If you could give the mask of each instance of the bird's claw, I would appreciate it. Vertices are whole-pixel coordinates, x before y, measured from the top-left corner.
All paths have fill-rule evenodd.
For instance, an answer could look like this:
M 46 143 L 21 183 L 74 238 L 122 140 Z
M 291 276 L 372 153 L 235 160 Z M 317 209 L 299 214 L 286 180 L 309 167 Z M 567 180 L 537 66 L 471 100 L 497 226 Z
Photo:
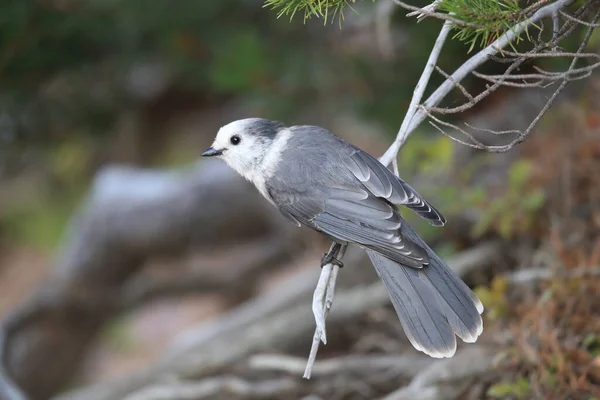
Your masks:
M 321 260 L 321 268 L 328 264 L 330 264 L 340 267 L 338 268 L 343 268 L 343 262 L 339 260 L 329 253 L 324 253 L 324 254 Z

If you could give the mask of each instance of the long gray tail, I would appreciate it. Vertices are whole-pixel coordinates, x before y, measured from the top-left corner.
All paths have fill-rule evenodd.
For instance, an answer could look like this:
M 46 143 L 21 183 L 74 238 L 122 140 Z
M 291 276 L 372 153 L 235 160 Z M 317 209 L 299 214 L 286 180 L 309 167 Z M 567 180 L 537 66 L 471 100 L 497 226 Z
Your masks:
M 404 266 L 368 249 L 367 253 L 386 288 L 408 338 L 416 349 L 436 358 L 452 357 L 456 350 L 456 335 L 466 342 L 475 342 L 483 330 L 483 322 L 480 314 L 483 312 L 483 305 L 477 297 L 470 289 L 433 251 L 408 225 L 404 224 L 402 228 L 403 236 L 427 250 L 429 264 L 420 269 Z

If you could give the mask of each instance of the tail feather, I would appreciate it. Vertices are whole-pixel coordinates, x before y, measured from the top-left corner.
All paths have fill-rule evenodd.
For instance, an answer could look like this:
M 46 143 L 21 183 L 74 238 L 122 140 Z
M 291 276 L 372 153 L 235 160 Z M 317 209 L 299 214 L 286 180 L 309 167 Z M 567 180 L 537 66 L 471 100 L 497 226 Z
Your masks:
M 456 336 L 467 342 L 475 342 L 483 329 L 483 322 L 480 314 L 483 312 L 483 306 L 477 297 L 468 287 L 433 251 L 408 225 L 404 223 L 402 235 L 425 249 L 429 257 L 429 264 L 420 269 L 406 267 L 373 251 L 367 251 L 369 257 L 387 289 L 394 307 L 402 323 L 405 332 L 411 343 L 416 349 L 436 358 L 452 357 L 456 349 Z
M 407 194 L 408 199 L 404 203 L 400 203 L 410 209 L 422 218 L 428 221 L 431 225 L 439 227 L 445 225 L 446 219 L 434 206 L 429 203 L 422 197 L 412 187 L 402 180 L 398 178 L 403 188 Z

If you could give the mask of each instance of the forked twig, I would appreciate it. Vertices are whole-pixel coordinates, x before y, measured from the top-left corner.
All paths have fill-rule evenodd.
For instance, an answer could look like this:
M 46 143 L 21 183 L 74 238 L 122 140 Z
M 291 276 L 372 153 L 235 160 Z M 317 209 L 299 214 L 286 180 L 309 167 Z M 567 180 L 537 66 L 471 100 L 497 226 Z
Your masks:
M 335 287 L 339 270 L 339 266 L 332 263 L 328 263 L 322 267 L 320 277 L 316 288 L 313 295 L 313 303 L 312 308 L 315 318 L 316 326 L 309 356 L 304 373 L 303 378 L 310 379 L 312 368 L 315 362 L 319 346 L 321 341 L 325 344 L 327 343 L 326 334 L 326 318 L 332 306 L 335 291 Z M 342 245 L 335 256 L 336 259 L 341 261 L 347 248 L 347 245 Z M 328 253 L 331 254 L 334 244 Z

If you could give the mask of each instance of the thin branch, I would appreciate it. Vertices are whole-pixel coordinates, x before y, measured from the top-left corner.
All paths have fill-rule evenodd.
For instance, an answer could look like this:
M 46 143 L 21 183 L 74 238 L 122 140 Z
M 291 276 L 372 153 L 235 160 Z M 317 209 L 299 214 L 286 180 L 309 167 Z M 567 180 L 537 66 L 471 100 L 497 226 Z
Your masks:
M 478 149 L 482 149 L 486 146 L 476 139 L 468 132 L 455 125 L 441 120 L 428 112 L 428 117 L 434 121 L 430 121 L 430 124 L 439 131 L 439 132 L 460 144 L 473 148 Z M 437 124 L 456 130 L 460 132 L 472 141 L 472 143 L 466 142 L 456 138 L 452 136 L 442 129 Z
M 559 11 L 560 14 L 564 17 L 578 24 L 594 28 L 600 27 L 600 24 L 587 22 L 573 16 L 563 11 Z
M 332 264 L 326 264 L 322 269 L 318 284 L 313 296 L 313 312 L 316 322 L 316 328 L 313 337 L 311 348 L 304 373 L 302 378 L 310 379 L 312 370 L 321 341 L 326 345 L 326 319 L 333 303 L 333 299 L 335 291 L 335 287 L 340 266 Z M 342 260 L 348 245 L 342 245 L 336 257 L 338 260 Z
M 454 79 L 439 67 L 436 64 L 436 71 L 438 71 L 445 78 L 449 80 L 454 84 L 456 88 L 458 88 L 469 101 L 473 102 L 475 101 L 473 97 L 467 90 L 463 85 L 458 82 L 454 81 Z
M 506 70 L 503 74 L 493 75 L 485 75 L 473 70 L 472 74 L 475 76 L 493 83 L 493 85 L 489 86 L 470 101 L 459 106 L 442 108 L 438 107 L 430 107 L 427 111 L 442 114 L 453 114 L 463 112 L 471 108 L 500 87 L 504 86 L 525 88 L 534 87 L 546 87 L 548 82 L 560 80 L 565 77 L 583 72 L 583 75 L 571 78 L 568 80 L 577 80 L 587 78 L 588 72 L 600 67 L 600 63 L 596 63 L 588 66 L 565 71 L 559 73 L 549 72 L 543 72 L 558 78 L 550 79 L 546 79 L 546 82 L 528 82 L 522 83 L 506 82 L 510 79 L 525 78 L 527 74 L 516 75 L 511 73 L 526 61 L 529 55 L 535 56 L 537 54 L 551 54 L 549 53 L 537 53 L 543 47 L 547 46 L 545 43 L 532 49 L 531 53 L 524 53 L 519 55 L 523 56 L 509 61 L 513 63 Z M 556 55 L 573 56 L 578 53 L 555 52 Z M 582 56 L 596 58 L 600 56 L 593 53 L 582 53 Z M 491 58 L 499 62 L 507 62 L 507 60 L 492 56 Z M 456 85 L 452 77 L 446 78 Z M 511 53 L 518 56 L 520 53 Z M 537 70 L 543 71 L 534 66 Z
M 428 59 L 423 72 L 416 86 L 406 115 L 395 140 L 392 144 L 380 159 L 380 162 L 387 167 L 393 160 L 397 158 L 398 152 L 412 131 L 410 128 L 412 120 L 417 112 L 420 103 L 431 76 L 437 64 L 437 61 L 448 35 L 452 27 L 452 23 L 446 20 L 440 32 Z
M 514 140 L 510 143 L 504 146 L 489 146 L 484 149 L 491 152 L 505 152 L 509 150 L 519 143 L 523 142 L 528 135 L 533 129 L 551 106 L 557 97 L 568 84 L 569 80 L 565 78 L 536 117 L 530 124 L 525 131 L 524 131 Z M 594 28 L 589 26 L 586 34 L 579 46 L 576 54 L 580 52 L 585 48 L 591 37 Z M 574 56 L 569 69 L 569 70 L 573 70 L 578 60 L 578 56 Z M 600 16 L 600 11 L 598 11 L 592 21 L 597 21 Z
M 529 14 L 535 10 L 539 9 L 540 7 L 544 6 L 550 2 L 552 0 L 540 0 L 526 8 L 521 11 L 522 14 L 525 15 Z
M 517 58 L 525 57 L 526 58 L 549 58 L 566 57 L 589 58 L 595 58 L 600 60 L 600 54 L 592 53 L 584 53 L 570 52 L 558 51 L 536 52 L 521 53 L 504 50 L 501 48 L 496 48 L 498 52 L 502 52 L 503 56 L 511 56 Z
M 483 79 L 488 81 L 492 83 L 496 83 L 504 87 L 527 88 L 544 88 L 553 83 L 545 82 L 544 78 L 533 82 L 517 82 L 509 81 L 502 79 L 490 78 L 482 77 Z
M 583 72 L 594 72 L 592 71 L 600 66 L 600 62 L 598 62 L 585 67 L 575 68 L 569 71 L 570 70 L 559 72 L 555 72 L 547 71 L 537 66 L 533 68 L 541 74 L 548 76 L 564 76 L 565 74 L 569 75 L 576 74 Z
M 386 152 L 382 158 L 384 164 L 389 165 L 390 161 L 397 156 L 398 152 L 408 137 L 427 117 L 428 111 L 437 106 L 452 90 L 455 86 L 456 82 L 460 82 L 473 71 L 502 49 L 514 41 L 529 27 L 541 20 L 552 16 L 553 14 L 569 5 L 573 0 L 559 0 L 554 3 L 545 6 L 536 11 L 531 17 L 517 24 L 507 31 L 490 45 L 473 56 L 459 67 L 452 75 L 435 90 L 423 104 L 425 108 L 420 108 L 413 114 L 407 113 L 400 130 L 394 142 Z M 426 84 L 428 79 L 424 79 Z
M 465 125 L 470 128 L 477 131 L 489 133 L 495 135 L 496 135 L 516 134 L 520 133 L 520 130 L 512 129 L 510 130 L 498 131 L 486 128 L 476 127 L 466 122 L 464 122 Z
M 481 92 L 470 101 L 463 104 L 459 106 L 453 107 L 447 107 L 443 108 L 435 107 L 431 107 L 427 108 L 428 112 L 435 112 L 441 114 L 451 114 L 463 112 L 471 108 L 496 90 L 502 86 L 502 82 L 495 82 L 492 86 L 488 86 L 485 91 Z M 506 69 L 505 74 L 510 74 L 514 70 L 524 63 L 525 59 L 519 59 L 521 60 L 516 60 Z M 446 80 L 451 82 L 455 79 L 451 76 Z
M 560 16 L 558 12 L 555 12 L 552 16 L 553 25 L 553 29 L 552 42 L 556 42 L 560 32 Z
M 573 75 L 577 75 L 585 73 L 594 72 L 592 71 L 600 66 L 600 62 L 587 66 L 559 72 L 546 71 L 539 67 L 535 66 L 533 67 L 540 73 L 518 74 L 485 74 L 474 71 L 473 75 L 479 78 L 493 82 L 509 80 L 524 80 L 528 79 L 549 80 L 547 81 L 564 79 L 575 80 L 581 78 L 578 76 L 572 77 Z
M 394 0 L 395 3 L 401 7 L 412 11 L 417 14 L 421 14 L 425 16 L 433 17 L 437 19 L 443 20 L 446 22 L 451 22 L 457 26 L 461 26 L 468 27 L 476 29 L 486 29 L 485 25 L 470 23 L 453 17 L 447 14 L 434 12 L 430 11 L 427 7 L 421 8 L 414 6 L 410 5 L 399 0 Z
M 487 146 L 478 141 L 470 134 L 457 126 L 440 120 L 432 115 L 430 110 L 425 109 L 425 107 L 420 108 L 431 118 L 436 122 L 431 124 L 446 136 L 459 143 L 473 148 L 490 152 L 504 152 L 508 151 L 520 143 L 523 142 L 551 106 L 557 97 L 564 89 L 570 80 L 569 75 L 575 70 L 575 66 L 579 58 L 579 54 L 585 55 L 590 53 L 581 53 L 589 41 L 594 28 L 590 26 L 587 30 L 586 34 L 575 53 L 568 53 L 574 55 L 569 68 L 562 77 L 562 81 L 560 85 L 554 92 L 542 109 L 525 130 L 519 133 L 518 137 L 506 145 L 496 146 Z M 440 128 L 437 124 L 455 129 L 469 138 L 474 143 L 469 143 L 456 138 L 450 135 Z M 593 20 L 596 21 L 600 18 L 600 11 L 598 11 Z
M 439 4 L 442 0 L 435 0 L 432 3 L 416 11 L 413 11 L 406 14 L 407 18 L 408 17 L 416 16 L 418 22 L 422 21 L 422 20 L 428 16 L 428 14 L 435 13 L 438 8 Z

